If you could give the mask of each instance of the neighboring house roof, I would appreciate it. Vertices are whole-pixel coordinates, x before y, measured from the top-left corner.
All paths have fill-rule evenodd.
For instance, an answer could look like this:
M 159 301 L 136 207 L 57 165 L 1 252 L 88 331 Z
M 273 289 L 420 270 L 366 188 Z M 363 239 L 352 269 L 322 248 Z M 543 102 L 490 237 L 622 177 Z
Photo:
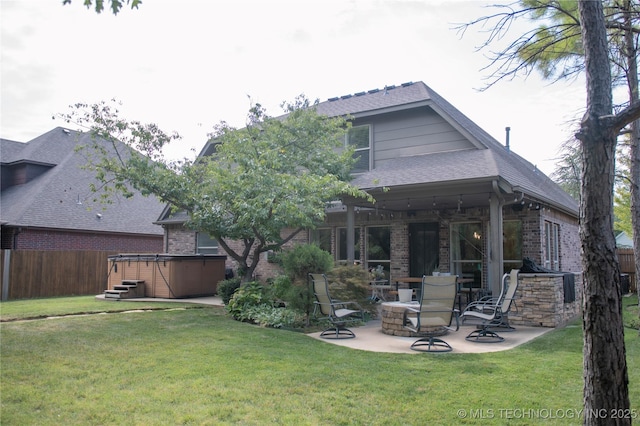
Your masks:
M 153 197 L 144 197 L 136 191 L 133 197 L 126 199 L 121 196 L 114 196 L 113 204 L 103 205 L 93 201 L 94 195 L 89 186 L 92 182 L 98 184 L 94 172 L 82 168 L 87 162 L 86 153 L 75 151 L 78 145 L 88 145 L 93 142 L 90 134 L 72 131 L 58 127 L 26 143 L 21 143 L 0 138 L 2 175 L 3 179 L 9 178 L 11 169 L 28 167 L 38 170 L 13 186 L 4 181 L 0 201 L 0 221 L 3 226 L 22 227 L 34 227 L 52 229 L 149 235 L 164 235 L 161 227 L 153 223 L 165 205 Z
M 426 183 L 458 182 L 500 179 L 515 192 L 522 192 L 576 215 L 579 211 L 577 202 L 535 166 L 501 144 L 423 82 L 401 84 L 400 86 L 388 86 L 381 90 L 374 90 L 330 99 L 317 105 L 318 113 L 331 116 L 350 115 L 356 119 L 391 112 L 423 107 L 430 107 L 473 143 L 476 149 L 470 149 L 402 157 L 389 160 L 369 172 L 358 175 L 352 183 L 364 189 L 369 189 L 374 181 L 377 187 L 393 187 Z
M 626 232 L 622 231 L 616 237 L 616 246 L 619 248 L 633 248 L 633 242 L 631 238 Z

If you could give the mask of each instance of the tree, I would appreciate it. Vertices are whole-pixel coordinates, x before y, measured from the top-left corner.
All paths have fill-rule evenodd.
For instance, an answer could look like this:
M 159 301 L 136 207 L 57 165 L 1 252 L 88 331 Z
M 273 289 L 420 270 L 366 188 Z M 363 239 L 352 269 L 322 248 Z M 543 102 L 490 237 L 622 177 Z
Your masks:
M 581 0 L 577 3 L 578 15 L 573 17 L 573 29 L 569 30 L 565 21 L 554 26 L 555 32 L 540 27 L 521 36 L 494 55 L 491 65 L 497 65 L 497 70 L 490 76 L 493 80 L 488 87 L 507 77 L 515 77 L 519 72 L 531 73 L 535 68 L 538 58 L 544 58 L 546 52 L 551 52 L 549 64 L 575 57 L 575 47 L 580 45 L 584 53 L 584 68 L 587 79 L 587 110 L 576 136 L 581 144 L 581 166 L 580 233 L 584 279 L 583 316 L 584 354 L 584 388 L 585 424 L 611 424 L 617 422 L 610 417 L 597 417 L 593 413 L 611 413 L 618 409 L 629 409 L 628 381 L 622 320 L 619 268 L 615 251 L 612 216 L 615 148 L 619 131 L 640 118 L 640 103 L 637 98 L 614 114 L 612 98 L 612 80 L 606 22 L 602 3 L 598 1 Z M 497 18 L 498 24 L 491 28 L 489 37 L 483 48 L 505 35 L 512 20 L 533 13 L 534 18 L 546 9 L 561 12 L 573 2 L 558 0 L 528 0 L 518 3 L 523 7 L 515 12 L 511 4 L 507 13 L 486 17 L 460 27 L 463 31 L 470 25 Z M 630 33 L 636 30 L 629 24 L 631 17 L 631 2 L 625 0 L 611 3 L 622 11 L 623 18 L 620 28 Z M 537 47 L 533 48 L 529 41 L 534 40 L 537 33 L 540 37 Z M 631 418 L 617 419 L 618 424 L 631 424 Z M 565 55 L 556 53 L 571 50 Z M 577 27 L 580 35 L 579 41 L 576 34 Z M 632 49 L 628 45 L 627 56 Z
M 618 142 L 616 165 L 616 181 L 614 189 L 614 228 L 616 232 L 623 231 L 632 238 L 633 235 L 633 226 L 631 202 L 631 195 L 632 181 L 630 173 L 630 145 L 628 141 Z
M 614 196 L 614 228 L 616 232 L 625 231 L 629 236 L 633 235 L 633 229 L 631 213 L 631 179 L 629 166 L 630 162 L 629 153 L 629 143 L 619 143 L 616 158 L 616 170 Z M 558 157 L 555 169 L 551 176 L 556 183 L 560 185 L 562 189 L 579 202 L 580 197 L 581 175 L 581 148 L 578 140 L 572 139 L 563 143 L 560 156 Z
M 116 15 L 119 13 L 125 4 L 130 4 L 132 9 L 137 9 L 142 2 L 141 0 L 108 0 L 108 3 L 110 3 L 110 8 L 113 14 Z M 100 14 L 104 10 L 105 4 L 105 0 L 95 0 L 95 6 L 93 0 L 83 0 L 83 4 L 89 9 L 91 9 L 93 5 L 96 13 Z M 63 0 L 63 5 L 67 5 L 72 3 L 72 0 Z
M 552 175 L 553 180 L 561 186 L 563 190 L 573 197 L 578 202 L 580 198 L 580 184 L 581 168 L 580 157 L 581 153 L 579 144 L 573 139 L 563 143 L 560 156 L 557 160 L 556 167 Z
M 129 155 L 107 156 L 104 151 L 92 151 L 89 166 L 96 171 L 106 198 L 116 191 L 127 193 L 129 184 L 144 194 L 152 194 L 189 215 L 186 227 L 211 235 L 236 263 L 244 281 L 250 280 L 264 252 L 278 250 L 303 229 L 311 229 L 323 221 L 327 203 L 345 195 L 373 200 L 371 196 L 349 184 L 349 172 L 354 161 L 353 150 L 344 148 L 344 135 L 350 124 L 343 118 L 330 118 L 317 114 L 313 105 L 303 96 L 284 106 L 287 114 L 280 118 L 269 117 L 259 104 L 250 108 L 246 128 L 234 129 L 222 121 L 210 136 L 215 144 L 215 154 L 192 161 L 166 161 L 161 153 L 162 147 L 179 136 L 165 134 L 155 126 L 119 119 L 117 110 L 104 103 L 92 105 L 79 104 L 64 118 L 88 127 L 94 136 L 111 141 L 115 150 L 119 140 L 135 150 Z
M 603 409 L 610 413 L 618 409 L 629 409 L 628 381 L 622 315 L 619 267 L 615 251 L 612 216 L 615 148 L 618 135 L 622 128 L 640 117 L 640 102 L 635 102 L 617 114 L 613 114 L 613 108 L 610 67 L 608 63 L 608 48 L 603 9 L 600 2 L 582 0 L 578 3 L 584 48 L 587 83 L 587 109 L 576 137 L 581 141 L 583 151 L 582 200 L 580 207 L 580 232 L 585 282 L 583 310 L 584 344 L 584 403 L 587 414 Z M 611 424 L 612 418 L 604 420 L 587 416 L 584 424 Z M 631 424 L 631 418 L 619 419 L 619 424 Z

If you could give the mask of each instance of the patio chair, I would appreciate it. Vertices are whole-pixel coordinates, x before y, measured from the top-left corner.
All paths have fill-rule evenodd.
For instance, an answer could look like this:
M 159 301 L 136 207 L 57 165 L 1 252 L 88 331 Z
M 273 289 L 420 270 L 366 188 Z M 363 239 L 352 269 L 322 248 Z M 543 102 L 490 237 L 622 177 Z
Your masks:
M 498 335 L 494 330 L 499 329 L 503 331 L 512 331 L 516 329 L 509 325 L 508 317 L 509 312 L 514 304 L 515 295 L 518 285 L 518 276 L 519 270 L 514 269 L 508 274 L 504 274 L 502 278 L 500 294 L 498 298 L 484 298 L 470 304 L 467 307 L 460 316 L 463 323 L 469 320 L 479 322 L 478 328 L 466 336 L 466 340 L 475 342 L 496 343 L 504 341 L 504 338 Z
M 426 352 L 448 352 L 453 349 L 448 343 L 438 337 L 454 330 L 451 326 L 454 316 L 456 321 L 455 332 L 459 327 L 459 310 L 455 308 L 457 289 L 457 276 L 423 276 L 420 297 L 420 307 L 405 309 L 403 316 L 403 327 L 419 335 L 424 336 L 414 342 L 410 348 L 417 351 Z
M 319 319 L 326 319 L 330 321 L 332 325 L 321 333 L 320 337 L 325 338 L 338 339 L 355 338 L 355 333 L 345 327 L 347 324 L 364 320 L 363 311 L 360 305 L 354 301 L 340 301 L 332 298 L 329 291 L 328 278 L 323 274 L 308 274 L 316 300 L 314 303 L 314 309 L 313 316 Z

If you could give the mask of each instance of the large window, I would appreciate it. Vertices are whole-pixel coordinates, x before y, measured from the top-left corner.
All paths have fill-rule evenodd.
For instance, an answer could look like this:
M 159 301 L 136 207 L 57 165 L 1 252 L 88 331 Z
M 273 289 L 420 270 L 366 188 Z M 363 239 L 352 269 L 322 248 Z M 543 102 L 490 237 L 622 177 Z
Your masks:
M 390 239 L 390 227 L 386 226 L 366 227 L 366 243 L 367 247 L 366 256 L 366 267 L 369 269 L 375 269 L 378 265 L 382 265 L 386 277 L 388 280 L 390 273 L 390 252 L 391 248 Z
M 197 234 L 197 253 L 202 254 L 218 254 L 218 242 L 207 234 L 199 232 Z
M 338 249 L 338 261 L 345 261 L 348 259 L 347 252 L 347 228 L 338 228 L 338 239 L 337 243 Z M 354 246 L 354 260 L 360 260 L 360 228 L 355 228 Z
M 552 270 L 559 271 L 560 267 L 559 262 L 559 226 L 558 224 L 545 221 L 545 261 L 544 267 Z
M 319 228 L 311 231 L 311 242 L 318 245 L 321 249 L 326 251 L 332 254 L 331 245 L 331 228 Z
M 352 172 L 355 173 L 360 173 L 370 171 L 370 125 L 363 125 L 361 126 L 355 126 L 350 129 L 347 135 L 347 145 L 355 147 L 355 151 L 354 155 L 357 160 L 353 167 Z
M 522 221 L 503 221 L 503 250 L 504 272 L 507 273 L 512 269 L 519 269 L 522 265 Z
M 451 249 L 452 273 L 465 278 L 472 278 L 480 283 L 481 278 L 483 255 L 483 243 L 482 224 L 479 222 L 471 222 L 467 223 L 451 223 Z

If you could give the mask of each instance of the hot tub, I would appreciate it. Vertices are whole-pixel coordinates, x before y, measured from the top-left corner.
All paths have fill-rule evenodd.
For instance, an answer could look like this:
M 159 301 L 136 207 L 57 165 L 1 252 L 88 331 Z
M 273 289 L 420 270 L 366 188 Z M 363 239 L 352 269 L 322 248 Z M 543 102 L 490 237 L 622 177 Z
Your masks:
M 225 279 L 225 265 L 226 255 L 190 255 L 168 254 L 119 254 L 108 257 L 109 270 L 108 281 L 108 290 L 112 290 L 124 280 L 133 280 L 144 281 L 144 296 L 156 298 L 181 298 L 216 295 L 217 291 L 217 283 Z

